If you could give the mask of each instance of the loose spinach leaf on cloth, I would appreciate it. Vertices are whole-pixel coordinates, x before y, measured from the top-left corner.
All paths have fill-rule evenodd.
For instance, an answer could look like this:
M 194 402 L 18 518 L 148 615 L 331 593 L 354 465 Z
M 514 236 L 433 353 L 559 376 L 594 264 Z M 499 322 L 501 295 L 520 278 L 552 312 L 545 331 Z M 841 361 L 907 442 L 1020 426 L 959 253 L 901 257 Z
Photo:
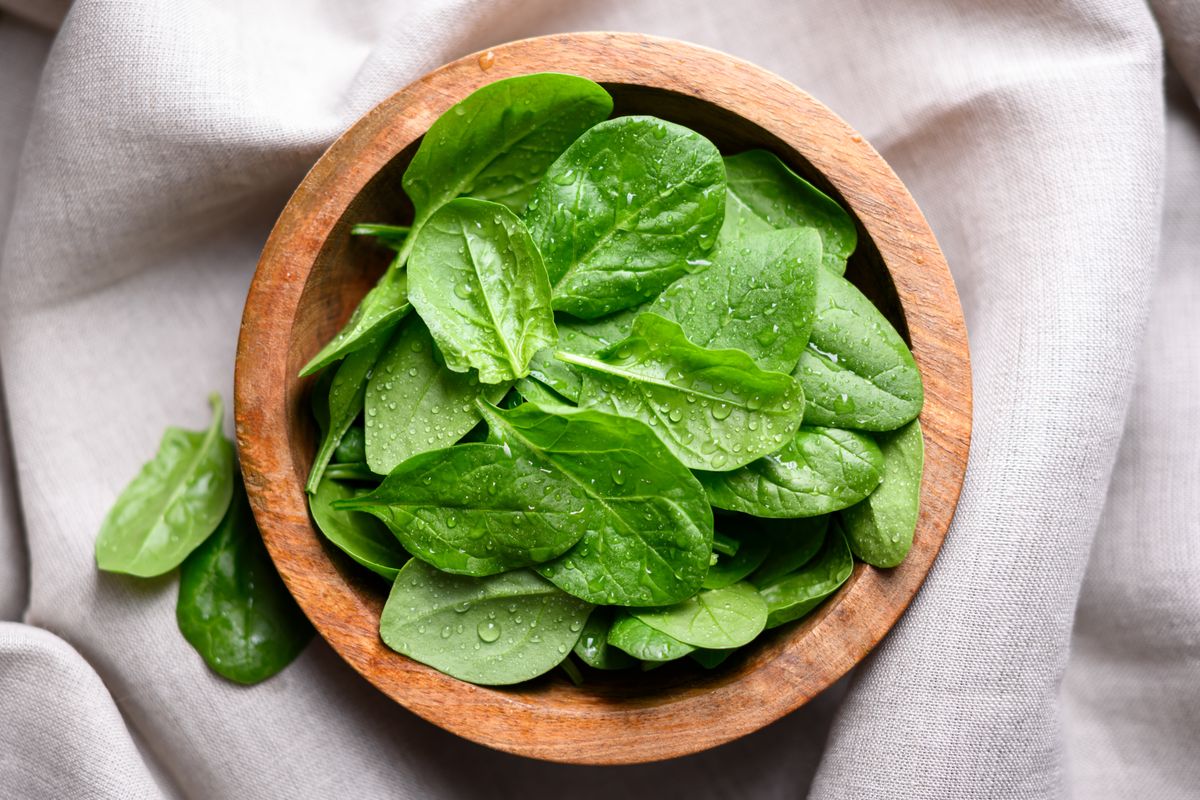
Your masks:
M 716 147 L 704 137 L 681 126 L 652 117 L 628 116 L 602 122 L 581 135 L 551 166 L 535 192 L 527 214 L 530 230 L 543 255 L 554 291 L 554 308 L 582 318 L 593 318 L 642 303 L 705 260 L 715 241 L 724 216 L 725 194 L 724 167 Z
M 805 426 L 799 429 L 793 439 L 778 451 L 731 472 L 696 472 L 713 507 L 771 518 L 790 518 L 815 516 L 829 513 L 858 503 L 876 489 L 882 478 L 884 457 L 873 439 L 865 434 L 837 429 Z
M 591 613 L 574 648 L 575 655 L 586 664 L 596 669 L 608 670 L 628 668 L 635 665 L 635 660 L 626 653 L 609 644 L 608 635 L 613 619 L 613 608 L 597 607 Z
M 459 679 L 483 685 L 506 685 L 528 680 L 549 671 L 565 659 L 578 640 L 592 606 L 565 593 L 532 572 L 524 569 L 484 578 L 449 575 L 413 558 L 398 574 L 380 619 L 380 636 L 390 648 Z
M 334 509 L 370 512 L 384 522 L 410 553 L 444 571 L 468 576 L 485 576 L 547 561 L 567 551 L 590 529 L 589 498 L 580 485 L 561 474 L 544 472 L 540 461 L 506 446 L 491 444 L 466 444 L 420 454 L 398 465 L 373 492 L 332 503 Z
M 368 381 L 365 398 L 366 461 L 374 472 L 385 475 L 405 460 L 417 454 L 449 446 L 459 440 L 481 419 L 473 401 L 482 396 L 497 402 L 508 388 L 508 384 L 482 385 L 474 372 L 463 373 L 450 371 L 437 362 L 434 343 L 421 319 L 414 315 L 403 323 L 379 358 Z
M 311 375 L 356 351 L 386 336 L 393 326 L 409 312 L 407 275 L 395 266 L 399 259 L 398 255 L 389 270 L 364 297 L 340 332 L 313 357 L 299 373 L 301 377 Z
M 842 519 L 850 549 L 860 560 L 877 567 L 888 568 L 900 564 L 911 548 L 918 516 L 924 455 L 924 443 L 919 420 L 914 420 L 897 431 L 875 434 L 883 455 L 882 483 L 865 501 L 842 512 Z
M 249 685 L 265 680 L 286 667 L 303 649 L 313 635 L 313 629 L 285 587 L 266 550 L 253 517 L 245 491 L 239 477 L 227 512 L 213 535 L 191 553 L 181 566 L 176 616 L 181 633 L 215 672 L 233 681 Z
M 786 374 L 761 370 L 746 353 L 735 350 L 707 350 L 688 341 L 679 325 L 653 313 L 643 313 L 635 320 L 631 337 L 590 357 L 560 352 L 559 358 L 585 369 L 580 405 L 640 420 L 651 426 L 671 452 L 689 468 L 713 470 L 735 469 L 778 449 L 794 436 L 804 414 L 805 397 L 798 383 Z
M 721 249 L 727 246 L 737 247 L 746 236 L 772 229 L 799 228 L 813 228 L 820 234 L 823 245 L 822 261 L 827 270 L 839 275 L 844 273 L 847 260 L 857 245 L 857 232 L 853 220 L 840 205 L 789 169 L 777 156 L 765 150 L 752 150 L 738 155 L 725 157 L 728 191 L 726 215 L 720 238 Z
M 815 230 L 795 228 L 746 236 L 735 246 L 720 249 L 709 268 L 680 277 L 646 309 L 679 323 L 689 341 L 710 349 L 736 348 L 750 355 L 761 368 L 791 374 L 806 346 L 813 320 L 815 303 L 816 271 L 820 268 L 821 242 Z
M 538 571 L 561 589 L 595 604 L 662 606 L 690 597 L 699 587 L 707 569 L 712 543 L 712 513 L 697 482 L 643 423 L 594 411 L 557 406 L 552 410 L 528 403 L 507 412 L 481 404 L 482 414 L 518 461 L 527 461 L 548 480 L 574 484 L 573 496 L 584 497 L 583 511 L 570 521 L 584 530 L 580 541 L 560 558 L 537 567 Z
M 372 515 L 357 511 L 340 510 L 332 507 L 333 502 L 354 497 L 363 492 L 331 479 L 328 470 L 316 493 L 309 496 L 310 511 L 318 527 L 327 539 L 358 563 L 390 580 L 394 578 L 398 571 L 409 559 L 409 554 L 386 526 Z
M 529 374 L 529 364 L 535 353 L 558 342 L 550 300 L 550 287 L 541 256 L 520 219 L 502 205 L 463 197 L 447 204 L 429 218 L 417 238 L 409 263 L 409 299 L 428 327 L 450 370 L 461 372 L 477 368 L 481 382 L 492 384 L 515 380 Z
M 686 644 L 657 629 L 653 628 L 627 612 L 618 611 L 608 632 L 608 644 L 643 662 L 665 662 L 675 660 L 687 655 L 697 648 Z
M 207 430 L 194 433 L 170 426 L 164 433 L 155 457 L 145 465 L 122 492 L 102 523 L 95 545 L 95 557 L 100 570 L 149 577 L 164 574 L 177 566 L 212 533 L 228 510 L 234 487 L 234 453 L 232 445 L 222 434 L 223 404 L 219 394 L 209 397 L 213 417 Z
M 730 649 L 749 643 L 761 633 L 767 623 L 768 609 L 767 605 L 752 584 L 741 582 L 721 588 L 701 591 L 697 595 L 670 607 L 658 609 L 634 609 L 629 613 L 650 627 L 692 647 L 711 649 Z
M 753 584 L 760 587 L 799 569 L 806 564 L 819 552 L 826 537 L 831 517 L 825 516 L 791 519 L 755 519 L 757 529 L 753 535 L 769 543 L 770 550 L 764 560 L 748 579 Z
M 905 342 L 878 309 L 850 282 L 827 271 L 818 271 L 816 315 L 807 347 L 794 374 L 803 386 L 807 401 L 804 424 L 872 431 L 894 430 L 915 418 L 922 408 L 924 397 L 920 373 Z
M 772 628 L 803 617 L 838 589 L 851 575 L 853 568 L 853 560 L 840 526 L 834 523 L 830 527 L 821 550 L 808 564 L 794 572 L 766 583 L 758 584 L 758 589 L 768 608 L 767 628 Z

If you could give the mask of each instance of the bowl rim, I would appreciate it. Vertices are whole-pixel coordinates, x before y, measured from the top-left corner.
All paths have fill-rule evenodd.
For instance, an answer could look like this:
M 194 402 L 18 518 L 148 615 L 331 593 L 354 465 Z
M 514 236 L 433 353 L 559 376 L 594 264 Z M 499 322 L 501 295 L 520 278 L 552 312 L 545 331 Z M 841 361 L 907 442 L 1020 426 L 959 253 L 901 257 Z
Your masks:
M 461 57 L 419 78 L 371 109 L 330 146 L 299 185 L 270 233 L 248 293 L 237 350 L 235 374 L 235 418 L 240 461 L 255 516 L 271 556 L 285 582 L 318 631 L 350 665 L 384 693 L 426 720 L 468 739 L 499 750 L 545 760 L 581 764 L 641 763 L 691 754 L 740 738 L 794 711 L 849 671 L 885 636 L 910 603 L 931 568 L 951 523 L 965 474 L 971 431 L 971 378 L 968 343 L 960 302 L 949 269 L 927 222 L 899 178 L 862 136 L 812 96 L 767 70 L 724 53 L 677 40 L 639 34 L 592 32 L 550 35 L 514 41 Z M 722 678 L 714 676 L 665 689 L 651 701 L 571 695 L 565 687 L 483 687 L 461 682 L 385 648 L 378 636 L 364 636 L 363 615 L 378 614 L 378 604 L 357 596 L 327 555 L 309 516 L 303 484 L 308 465 L 299 463 L 290 444 L 288 419 L 298 378 L 288 355 L 301 295 L 322 247 L 355 197 L 386 163 L 417 139 L 440 114 L 477 87 L 504 77 L 545 71 L 579 74 L 601 83 L 645 86 L 682 94 L 724 109 L 768 131 L 809 162 L 840 195 L 876 247 L 893 285 L 925 385 L 926 401 L 920 416 L 926 450 L 917 533 L 908 558 L 898 567 L 883 571 L 860 563 L 836 597 L 767 651 Z

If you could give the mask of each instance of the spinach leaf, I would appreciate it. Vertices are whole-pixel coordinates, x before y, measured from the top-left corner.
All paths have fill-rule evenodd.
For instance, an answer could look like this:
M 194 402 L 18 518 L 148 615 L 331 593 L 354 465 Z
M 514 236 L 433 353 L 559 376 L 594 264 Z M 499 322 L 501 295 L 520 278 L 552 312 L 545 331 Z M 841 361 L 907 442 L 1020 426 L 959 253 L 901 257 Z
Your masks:
M 358 223 L 351 228 L 350 235 L 363 236 L 370 236 L 376 238 L 378 242 L 397 252 L 403 249 L 404 242 L 408 239 L 411 230 L 410 226 L 405 226 L 376 223 Z
M 893 430 L 915 418 L 921 410 L 924 398 L 921 377 L 912 355 L 902 338 L 871 302 L 850 282 L 827 271 L 818 271 L 816 317 L 806 351 L 801 356 L 795 375 L 803 386 L 808 401 L 804 420 L 805 424 L 873 431 Z
M 815 230 L 796 228 L 746 236 L 735 246 L 720 249 L 709 268 L 680 277 L 648 307 L 651 311 L 680 323 L 688 340 L 709 349 L 738 349 L 749 354 L 762 369 L 791 373 L 806 346 L 814 315 L 816 270 L 820 269 L 821 241 Z
M 594 668 L 605 670 L 621 669 L 633 666 L 636 662 L 628 654 L 610 645 L 607 639 L 613 618 L 612 608 L 598 607 L 592 611 L 574 648 L 574 653 L 586 664 Z
M 644 662 L 663 662 L 675 660 L 689 654 L 697 648 L 680 641 L 663 632 L 653 628 L 627 612 L 617 612 L 608 633 L 608 644 Z
M 555 316 L 560 348 L 568 352 L 580 355 L 591 355 L 628 337 L 632 330 L 633 319 L 647 306 L 643 305 L 593 320 L 582 320 L 559 312 Z M 535 355 L 530 367 L 533 376 L 565 397 L 577 403 L 582 389 L 582 374 L 580 369 L 557 358 L 553 349 L 544 349 Z
M 366 437 L 363 425 L 352 425 L 343 435 L 331 458 L 334 463 L 354 463 L 366 461 L 365 441 Z
M 298 374 L 302 377 L 310 375 L 386 337 L 394 325 L 409 312 L 407 275 L 397 267 L 399 260 L 398 256 L 388 271 L 380 280 L 363 298 L 341 331 L 314 356 Z
M 768 543 L 770 550 L 763 562 L 749 577 L 749 581 L 756 586 L 762 587 L 797 570 L 806 564 L 819 552 L 826 537 L 831 518 L 826 515 L 792 520 L 757 520 L 761 529 L 756 534 Z
M 313 636 L 313 629 L 288 592 L 271 561 L 256 526 L 240 477 L 235 484 L 227 513 L 212 535 L 182 562 L 176 616 L 181 633 L 216 673 L 242 684 L 260 683 L 289 665 Z
M 746 236 L 774 228 L 814 228 L 819 232 L 823 245 L 823 265 L 838 276 L 845 271 L 846 261 L 857 245 L 857 232 L 853 221 L 840 205 L 796 174 L 773 154 L 762 149 L 724 158 L 728 184 L 727 212 L 721 234 L 722 248 L 727 241 L 734 248 Z
M 483 385 L 474 373 L 451 372 L 436 362 L 434 342 L 420 318 L 414 316 L 404 322 L 380 356 L 367 384 L 365 402 L 366 461 L 373 471 L 385 475 L 413 455 L 449 446 L 466 434 L 481 418 L 473 402 L 481 396 L 498 401 L 509 385 Z
M 344 481 L 366 483 L 377 485 L 381 481 L 381 476 L 371 470 L 365 462 L 341 462 L 328 464 L 322 477 L 338 481 Z
M 692 597 L 668 608 L 630 610 L 632 615 L 647 625 L 693 647 L 712 649 L 730 649 L 749 643 L 760 634 L 766 625 L 768 612 L 767 604 L 752 585 L 743 582 L 716 589 L 704 590 Z
M 918 517 L 924 454 L 923 438 L 919 420 L 914 420 L 897 431 L 877 434 L 876 439 L 883 454 L 883 478 L 878 488 L 865 501 L 842 512 L 842 519 L 850 549 L 855 556 L 871 565 L 884 568 L 893 567 L 901 563 L 911 548 Z
M 851 575 L 853 568 L 853 560 L 840 526 L 835 524 L 831 526 L 819 553 L 812 561 L 797 571 L 759 586 L 759 591 L 768 608 L 767 627 L 772 628 L 803 617 L 836 591 Z
M 363 411 L 366 389 L 373 367 L 388 341 L 388 336 L 381 335 L 374 338 L 365 346 L 353 352 L 339 365 L 329 385 L 326 407 L 321 415 L 326 423 L 322 433 L 322 439 L 309 474 L 305 490 L 310 494 L 315 493 L 325 470 L 345 433 Z
M 366 513 L 336 509 L 331 506 L 334 501 L 356 497 L 361 492 L 333 480 L 328 472 L 315 493 L 309 496 L 310 511 L 318 527 L 327 539 L 358 563 L 390 580 L 409 559 L 409 555 L 389 530 L 375 517 Z
M 677 278 L 694 268 L 714 245 L 724 216 L 725 194 L 724 168 L 719 152 L 709 140 L 681 126 L 651 117 L 627 116 L 600 123 L 583 134 L 550 166 L 532 198 L 527 215 L 530 230 L 544 257 L 554 291 L 554 308 L 584 318 L 598 317 L 651 299 Z
M 232 445 L 222 434 L 223 404 L 218 394 L 209 397 L 212 410 L 211 424 L 206 431 L 192 432 L 172 427 L 165 430 L 156 454 L 124 489 L 102 523 L 95 545 L 95 556 L 100 570 L 149 577 L 164 574 L 177 566 L 214 531 L 229 507 L 234 481 L 234 454 Z
M 720 650 L 698 649 L 689 653 L 689 657 L 706 669 L 714 669 L 724 663 L 736 650 L 730 649 Z
M 527 402 L 535 403 L 544 408 L 552 409 L 559 406 L 575 406 L 571 401 L 536 379 L 528 377 L 519 380 L 514 387 L 520 398 Z
M 648 427 L 636 421 L 588 410 L 559 407 L 550 410 L 528 403 L 507 412 L 480 404 L 484 417 L 519 461 L 526 462 L 548 481 L 573 485 L 572 496 L 585 498 L 581 513 L 571 520 L 573 528 L 582 529 L 582 539 L 561 558 L 537 567 L 540 573 L 564 591 L 593 603 L 623 605 L 665 605 L 686 598 L 698 589 L 707 570 L 712 541 L 712 513 L 696 480 L 667 450 Z
M 564 660 L 578 640 L 591 605 L 562 592 L 529 570 L 519 570 L 480 579 L 446 574 L 414 558 L 398 574 L 380 619 L 380 636 L 390 648 L 459 679 L 483 685 L 504 685 L 518 683 L 545 673 Z
M 562 475 L 544 473 L 541 463 L 506 446 L 490 444 L 466 444 L 416 455 L 397 466 L 374 492 L 332 503 L 334 509 L 366 511 L 382 519 L 409 552 L 444 571 L 468 576 L 486 576 L 549 560 L 570 549 L 589 528 L 588 498 L 579 486 Z
M 702 584 L 703 589 L 719 589 L 741 581 L 758 568 L 767 556 L 771 548 L 771 542 L 762 536 L 749 536 L 739 541 L 739 546 L 733 555 L 720 554 L 716 563 L 711 566 Z
M 462 373 L 472 368 L 479 370 L 479 381 L 492 384 L 514 380 L 528 374 L 530 361 L 538 350 L 555 345 L 557 334 L 550 305 L 550 286 L 540 255 L 522 221 L 503 205 L 462 197 L 447 204 L 433 214 L 418 235 L 409 264 L 410 301 L 425 322 L 451 370 Z
M 697 472 L 697 477 L 705 488 L 709 500 L 714 507 L 748 513 L 759 517 L 782 518 L 817 516 L 853 505 L 869 495 L 881 482 L 884 458 L 874 440 L 864 434 L 832 428 L 801 427 L 793 439 L 778 451 L 731 472 Z
M 778 449 L 794 436 L 804 412 L 805 397 L 798 383 L 782 373 L 763 371 L 745 353 L 735 350 L 707 350 L 687 341 L 679 325 L 652 313 L 643 313 L 635 320 L 631 337 L 590 357 L 560 352 L 558 358 L 585 368 L 580 405 L 640 420 L 651 426 L 671 452 L 689 468 L 713 470 L 735 469 Z

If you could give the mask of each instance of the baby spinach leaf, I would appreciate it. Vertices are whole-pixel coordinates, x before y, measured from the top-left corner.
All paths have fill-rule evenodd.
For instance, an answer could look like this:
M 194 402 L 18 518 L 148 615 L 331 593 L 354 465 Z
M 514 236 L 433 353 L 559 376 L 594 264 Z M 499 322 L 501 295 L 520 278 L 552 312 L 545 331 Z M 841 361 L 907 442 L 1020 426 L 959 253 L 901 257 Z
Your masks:
M 407 275 L 396 266 L 399 257 L 380 280 L 363 298 L 341 331 L 314 356 L 299 373 L 301 377 L 311 375 L 356 351 L 385 338 L 395 324 L 409 312 Z
M 724 166 L 715 145 L 693 131 L 653 117 L 627 116 L 602 122 L 584 133 L 550 166 L 530 202 L 527 218 L 531 232 L 543 255 L 554 291 L 554 308 L 584 318 L 593 318 L 636 305 L 655 296 L 673 281 L 695 267 L 713 246 L 724 216 L 725 192 Z
M 902 338 L 871 302 L 850 282 L 827 271 L 818 271 L 816 316 L 806 351 L 802 355 L 794 374 L 803 386 L 807 401 L 804 424 L 874 431 L 895 429 L 919 415 L 924 399 L 921 377 L 912 355 Z
M 791 374 L 807 343 L 815 304 L 815 275 L 821 260 L 821 241 L 815 230 L 795 228 L 745 236 L 737 245 L 720 249 L 709 268 L 680 277 L 649 306 L 650 311 L 680 323 L 688 340 L 709 349 L 738 349 L 750 355 L 761 368 Z
M 747 579 L 756 586 L 761 587 L 797 570 L 806 564 L 819 552 L 826 537 L 830 522 L 830 516 L 824 516 L 794 519 L 757 519 L 760 529 L 754 533 L 768 543 L 770 550 L 763 562 Z
M 574 648 L 574 653 L 586 664 L 596 669 L 609 670 L 631 667 L 636 663 L 628 654 L 610 645 L 607 639 L 614 613 L 611 608 L 598 607 L 592 611 Z
M 212 535 L 182 562 L 176 616 L 181 633 L 216 673 L 242 684 L 260 683 L 289 665 L 313 636 L 313 629 L 288 592 L 271 561 L 256 526 L 242 483 L 238 478 L 227 513 Z
M 403 244 L 408 238 L 412 228 L 408 226 L 374 223 L 358 223 L 351 228 L 350 235 L 374 237 L 380 243 L 397 252 L 403 249 Z
M 739 546 L 733 555 L 720 554 L 716 563 L 711 566 L 702 584 L 703 589 L 717 589 L 726 587 L 743 580 L 759 566 L 767 556 L 771 546 L 770 541 L 764 537 L 751 535 L 740 541 Z
M 316 493 L 309 496 L 310 511 L 319 528 L 326 538 L 355 561 L 389 580 L 394 578 L 399 569 L 409 560 L 409 555 L 396 538 L 378 519 L 367 513 L 334 509 L 332 502 L 355 497 L 362 492 L 332 480 L 328 470 Z
M 377 489 L 367 494 L 334 502 L 333 509 L 366 511 L 382 519 L 409 552 L 444 571 L 463 575 L 484 576 L 550 560 L 571 548 L 590 527 L 586 496 L 580 487 L 560 474 L 548 474 L 541 469 L 542 464 L 505 446 L 489 444 L 466 444 L 416 455 L 396 467 Z
M 370 483 L 376 485 L 380 482 L 382 476 L 372 471 L 365 462 L 345 462 L 341 463 L 332 463 L 327 466 L 322 477 L 338 481 L 346 481 L 364 483 Z
M 746 236 L 774 228 L 814 228 L 819 232 L 823 245 L 823 263 L 827 269 L 839 275 L 845 271 L 846 261 L 856 247 L 857 233 L 853 220 L 840 205 L 789 169 L 777 156 L 765 150 L 754 150 L 724 158 L 728 184 L 727 212 L 721 233 L 722 247 L 728 242 L 735 247 Z
M 560 352 L 558 358 L 585 368 L 580 405 L 640 420 L 651 426 L 671 452 L 689 468 L 714 470 L 733 470 L 777 449 L 794 436 L 804 412 L 804 393 L 796 382 L 784 374 L 761 370 L 746 353 L 735 350 L 708 350 L 689 342 L 678 324 L 652 313 L 644 313 L 635 320 L 631 337 L 590 357 Z
M 212 408 L 211 424 L 206 431 L 193 432 L 171 427 L 164 432 L 155 457 L 146 464 L 122 492 L 102 523 L 95 545 L 96 564 L 101 570 L 148 577 L 164 574 L 177 566 L 214 531 L 229 507 L 234 481 L 234 452 L 231 444 L 222 434 L 223 404 L 218 394 L 209 397 Z
M 698 649 L 689 653 L 689 657 L 706 669 L 714 669 L 724 663 L 736 650 L 730 649 L 720 650 Z
M 371 340 L 367 345 L 353 352 L 338 366 L 335 374 L 329 385 L 326 407 L 322 415 L 326 423 L 322 433 L 322 440 L 314 459 L 305 490 L 310 494 L 315 493 L 325 470 L 345 433 L 363 411 L 366 388 L 373 368 L 388 339 L 387 335 L 379 335 Z
M 873 439 L 864 434 L 837 429 L 805 426 L 799 429 L 793 439 L 781 449 L 732 472 L 697 472 L 697 477 L 705 488 L 709 500 L 715 507 L 747 513 L 760 517 L 781 518 L 818 516 L 856 504 L 874 491 L 882 479 L 883 455 Z
M 646 625 L 692 647 L 715 649 L 735 648 L 748 643 L 758 636 L 766 626 L 768 610 L 767 605 L 752 584 L 741 582 L 717 589 L 704 590 L 690 598 L 670 607 L 659 609 L 636 609 L 629 612 Z
M 685 598 L 697 591 L 707 570 L 712 541 L 712 514 L 698 483 L 643 423 L 593 411 L 559 406 L 550 410 L 528 403 L 507 412 L 480 404 L 484 417 L 519 462 L 527 461 L 549 481 L 573 484 L 572 495 L 585 498 L 581 513 L 571 523 L 583 531 L 578 543 L 560 559 L 538 566 L 539 572 L 564 591 L 596 604 L 631 605 L 665 605 Z
M 434 343 L 421 319 L 415 315 L 403 323 L 380 356 L 367 384 L 365 402 L 366 461 L 374 472 L 386 475 L 403 461 L 419 453 L 450 446 L 470 430 L 481 418 L 473 402 L 480 396 L 499 401 L 509 384 L 482 385 L 474 373 L 451 372 L 436 362 Z
M 574 405 L 571 401 L 536 379 L 528 377 L 519 380 L 514 387 L 520 398 L 527 402 L 535 403 L 544 408 L 552 409 L 558 406 L 566 406 L 570 407 Z
M 593 320 L 581 320 L 561 312 L 555 315 L 556 323 L 559 333 L 559 346 L 562 350 L 579 355 L 591 355 L 628 337 L 631 333 L 633 321 L 646 306 L 642 305 Z M 530 367 L 533 376 L 565 397 L 577 403 L 582 389 L 582 373 L 579 368 L 557 358 L 553 349 L 544 349 L 535 355 Z
M 608 633 L 608 644 L 644 662 L 667 662 L 686 656 L 697 648 L 680 641 L 663 632 L 653 628 L 627 612 L 617 612 Z
M 540 254 L 519 218 L 503 205 L 462 197 L 445 205 L 428 219 L 417 238 L 409 264 L 410 300 L 436 340 L 448 368 L 459 373 L 478 368 L 480 381 L 492 384 L 514 380 L 529 374 L 529 363 L 537 351 L 556 344 L 557 334 L 550 305 L 550 287 Z
M 914 420 L 895 432 L 875 434 L 883 454 L 882 483 L 865 501 L 842 512 L 842 519 L 850 549 L 855 556 L 871 565 L 884 568 L 893 567 L 901 563 L 911 548 L 917 522 L 924 457 L 924 444 L 919 420 Z
M 759 591 L 768 608 L 767 627 L 772 628 L 803 617 L 836 591 L 851 575 L 853 568 L 853 560 L 840 526 L 835 524 L 830 527 L 821 550 L 815 558 L 801 569 L 771 582 L 759 585 Z
M 360 425 L 352 425 L 343 435 L 335 450 L 331 460 L 336 463 L 354 463 L 366 461 L 365 446 L 365 435 L 364 428 Z
M 591 605 L 564 593 L 529 570 L 519 570 L 480 579 L 446 574 L 414 558 L 398 574 L 380 619 L 380 636 L 390 648 L 459 679 L 483 685 L 506 685 L 528 680 L 549 671 L 565 659 L 578 640 Z

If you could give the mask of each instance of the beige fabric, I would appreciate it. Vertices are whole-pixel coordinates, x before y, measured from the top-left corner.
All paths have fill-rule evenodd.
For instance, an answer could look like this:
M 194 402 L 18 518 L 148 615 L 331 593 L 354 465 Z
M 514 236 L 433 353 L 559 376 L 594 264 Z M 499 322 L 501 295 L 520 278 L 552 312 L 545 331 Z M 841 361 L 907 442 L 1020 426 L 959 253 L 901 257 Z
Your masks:
M 293 0 L 124 3 L 78 0 L 53 41 L 28 22 L 0 11 L 0 358 L 14 475 L 0 463 L 0 616 L 24 621 L 0 626 L 0 795 L 39 797 L 693 797 L 1190 798 L 1200 790 L 1200 410 L 1198 368 L 1200 118 L 1185 85 L 1200 86 L 1193 47 L 1200 15 L 1194 2 L 1115 0 L 699 2 L 695 0 L 322 2 Z M 318 641 L 281 676 L 249 690 L 213 677 L 174 629 L 175 580 L 137 582 L 96 574 L 91 544 L 105 510 L 169 424 L 202 425 L 207 391 L 229 392 L 242 299 L 270 225 L 305 170 L 339 131 L 405 82 L 461 53 L 519 36 L 578 29 L 638 30 L 697 41 L 758 62 L 814 93 L 865 133 L 904 178 L 937 232 L 960 287 L 971 337 L 977 408 L 971 465 L 955 525 L 926 586 L 894 632 L 847 682 L 773 727 L 715 751 L 663 764 L 605 769 L 549 765 L 490 752 L 435 729 L 382 698 Z M 1181 73 L 1164 104 L 1164 39 Z

